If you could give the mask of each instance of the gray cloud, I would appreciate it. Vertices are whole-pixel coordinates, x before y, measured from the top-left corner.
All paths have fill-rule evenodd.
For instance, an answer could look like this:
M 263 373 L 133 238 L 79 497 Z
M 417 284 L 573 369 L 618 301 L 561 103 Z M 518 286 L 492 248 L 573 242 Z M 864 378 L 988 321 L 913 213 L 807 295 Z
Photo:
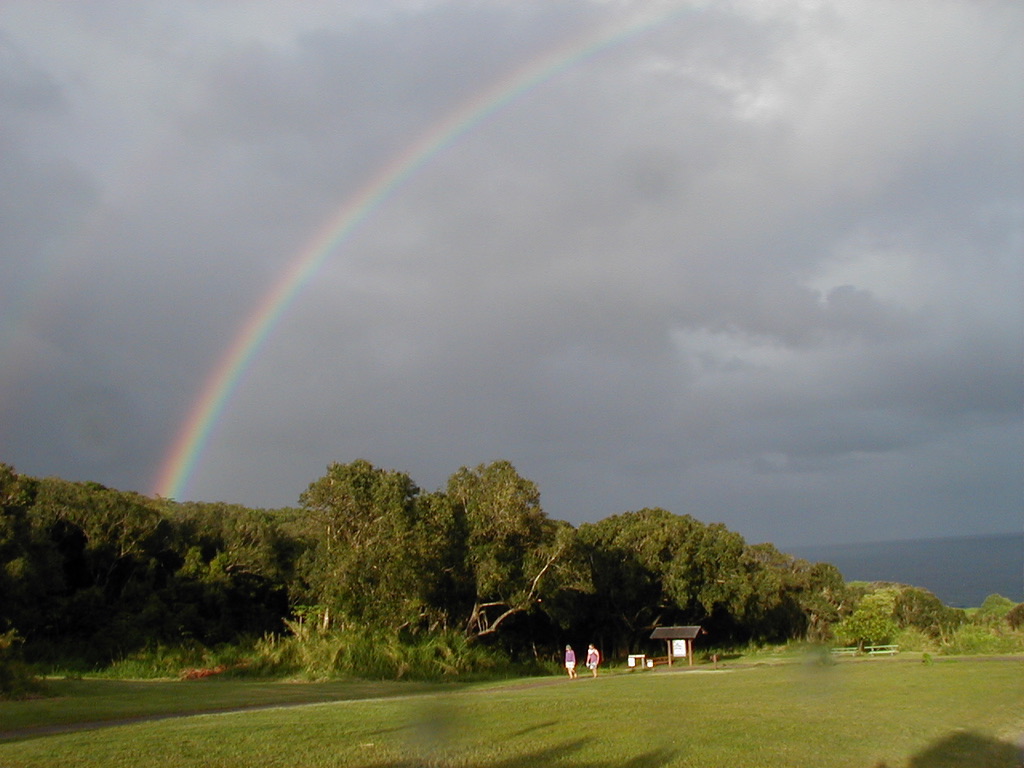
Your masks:
M 789 543 L 1004 531 L 1020 526 L 1022 164 L 1021 11 L 1014 3 L 732 3 L 713 6 L 591 2 L 471 4 L 454 0 L 431 3 L 307 4 L 284 15 L 279 5 L 17 3 L 0 28 L 5 73 L 0 81 L 0 232 L 5 330 L 0 340 L 0 458 L 20 469 L 148 491 L 190 405 L 256 305 L 341 208 L 444 118 L 457 119 L 541 56 L 563 50 L 562 65 L 424 159 L 336 247 L 271 331 L 229 402 L 188 488 L 189 497 L 268 506 L 290 504 L 330 461 L 361 458 L 408 471 L 424 488 L 438 487 L 457 467 L 506 457 L 540 486 L 550 515 L 576 523 L 651 504 L 727 523 L 748 537 Z M 646 12 L 653 24 L 626 34 L 627 22 Z

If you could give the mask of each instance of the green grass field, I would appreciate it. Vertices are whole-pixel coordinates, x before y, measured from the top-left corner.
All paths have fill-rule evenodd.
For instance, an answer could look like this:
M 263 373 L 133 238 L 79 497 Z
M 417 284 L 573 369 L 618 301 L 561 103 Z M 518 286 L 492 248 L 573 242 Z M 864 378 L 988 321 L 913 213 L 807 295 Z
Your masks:
M 629 768 L 693 767 L 924 768 L 1017 768 L 1019 755 L 1016 743 L 1024 731 L 1024 658 L 957 658 L 926 664 L 906 657 L 846 660 L 823 666 L 801 661 L 734 664 L 715 670 L 707 668 L 626 672 L 570 681 L 557 676 L 471 686 L 432 686 L 383 683 L 282 684 L 211 680 L 182 683 L 132 683 L 90 680 L 59 682 L 60 698 L 0 703 L 0 733 L 30 727 L 273 703 L 310 705 L 155 720 L 67 733 L 37 733 L 0 740 L 0 766 L 162 766 L 278 766 L 290 768 L 344 766 L 367 768 L 430 766 Z

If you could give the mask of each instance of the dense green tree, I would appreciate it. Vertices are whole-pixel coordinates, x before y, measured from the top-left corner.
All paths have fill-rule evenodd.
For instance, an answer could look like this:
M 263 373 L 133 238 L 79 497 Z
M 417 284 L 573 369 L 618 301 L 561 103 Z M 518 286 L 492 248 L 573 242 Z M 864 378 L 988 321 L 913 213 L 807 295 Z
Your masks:
M 106 590 L 113 596 L 129 580 L 137 569 L 142 567 L 147 555 L 165 550 L 170 544 L 171 528 L 153 501 L 135 493 L 117 491 L 95 483 L 73 483 L 53 478 L 41 480 L 34 511 L 38 525 L 48 527 L 59 544 L 63 543 L 61 536 L 73 541 L 68 546 L 81 548 L 83 576 L 91 584 Z
M 301 506 L 311 517 L 317 534 L 302 565 L 308 596 L 323 609 L 322 619 L 325 626 L 368 623 L 397 628 L 418 624 L 428 613 L 419 579 L 423 569 L 417 538 L 418 488 L 405 473 L 377 468 L 364 459 L 347 464 L 332 463 L 323 477 L 313 482 L 300 497 Z
M 512 464 L 504 460 L 471 469 L 463 467 L 450 477 L 446 494 L 465 519 L 467 571 L 473 586 L 474 603 L 464 625 L 470 637 L 484 637 L 496 633 L 509 619 L 538 610 L 539 603 L 556 594 L 563 585 L 581 586 L 582 571 L 577 560 L 573 532 L 568 525 L 550 520 L 542 510 L 537 486 L 518 473 Z
M 580 525 L 579 534 L 585 551 L 594 589 L 592 598 L 583 603 L 587 610 L 579 623 L 588 636 L 601 632 L 604 648 L 620 654 L 636 650 L 637 644 L 646 640 L 651 627 L 658 625 L 671 606 L 663 592 L 659 562 L 669 557 L 671 551 L 670 514 L 661 510 L 646 510 L 611 516 L 596 523 Z
M 999 594 L 989 594 L 974 614 L 973 618 L 976 623 L 980 623 L 996 625 L 1004 623 L 1007 616 L 1016 606 L 1015 602 Z
M 416 500 L 416 513 L 409 544 L 409 559 L 417 570 L 415 587 L 418 591 L 418 601 L 427 630 L 461 630 L 474 604 L 474 593 L 468 554 L 468 531 L 464 508 L 458 505 L 443 491 L 419 495 Z
M 741 615 L 746 634 L 752 639 L 778 641 L 799 637 L 821 642 L 828 638 L 831 626 L 840 620 L 844 610 L 848 610 L 849 597 L 841 573 L 832 565 L 825 563 L 812 563 L 781 552 L 770 542 L 748 546 L 742 559 L 750 584 L 747 606 Z
M 581 525 L 581 533 L 590 550 L 595 591 L 604 597 L 603 602 L 620 625 L 632 632 L 645 630 L 663 623 L 678 607 L 665 585 L 664 573 L 675 558 L 681 543 L 689 536 L 692 520 L 660 509 L 646 509 L 612 516 L 596 523 Z
M 769 542 L 747 546 L 740 558 L 740 566 L 748 585 L 745 603 L 736 614 L 747 636 L 761 640 L 781 641 L 806 632 L 808 621 L 800 601 L 800 597 L 806 584 L 806 572 L 801 561 L 781 552 Z
M 38 559 L 33 557 L 34 549 L 29 513 L 35 497 L 37 484 L 34 480 L 18 475 L 13 468 L 5 464 L 0 464 L 0 633 L 8 632 L 14 627 L 21 627 L 23 631 L 32 610 L 38 607 L 39 587 L 43 575 L 40 571 Z
M 281 513 L 221 503 L 165 503 L 165 514 L 173 525 L 175 558 L 180 562 L 166 599 L 172 606 L 174 627 L 183 636 L 196 638 L 208 643 L 232 641 L 241 635 L 258 636 L 268 632 L 280 632 L 289 609 L 288 585 L 293 575 L 299 545 L 285 533 Z
M 173 628 L 166 623 L 167 613 L 163 590 L 167 587 L 177 562 L 172 549 L 172 528 L 152 500 L 138 494 L 113 490 L 95 483 L 73 483 L 54 478 L 41 479 L 31 515 L 35 538 L 46 541 L 59 564 L 59 587 L 48 596 L 34 629 L 25 631 L 26 639 L 43 638 L 59 645 L 73 644 L 97 660 L 132 650 L 154 640 L 173 636 Z
M 965 612 L 945 607 L 930 591 L 898 585 L 846 584 L 835 566 L 796 559 L 767 544 L 747 545 L 736 531 L 661 509 L 641 509 L 575 528 L 544 514 L 537 487 L 505 460 L 456 471 L 442 490 L 423 494 L 408 475 L 360 461 L 332 465 L 300 495 L 301 509 L 259 510 L 223 503 L 181 503 L 117 491 L 98 484 L 22 477 L 0 464 L 0 635 L 24 637 L 26 654 L 85 652 L 98 663 L 153 643 L 193 642 L 207 645 L 285 631 L 292 617 L 317 616 L 320 628 L 365 632 L 400 643 L 461 633 L 463 643 L 483 640 L 514 655 L 552 656 L 561 643 L 598 641 L 607 655 L 647 648 L 651 628 L 669 624 L 702 624 L 716 645 L 758 640 L 826 639 L 834 632 L 857 644 L 886 642 L 902 627 L 915 627 L 941 639 L 965 620 Z M 978 612 L 978 620 L 1003 623 L 1021 611 L 1012 602 L 994 595 Z
M 916 587 L 901 588 L 896 597 L 894 603 L 893 618 L 900 627 L 914 627 L 939 640 L 946 640 L 955 629 L 966 621 L 965 611 L 946 606 L 931 592 L 925 589 Z
M 190 563 L 186 571 L 218 573 L 228 575 L 241 573 L 285 582 L 290 576 L 295 545 L 284 532 L 282 515 L 269 510 L 251 509 L 235 504 L 190 502 L 168 505 L 164 512 L 175 527 L 179 549 L 184 548 Z
M 845 593 L 841 575 L 833 567 L 799 560 L 780 552 L 770 544 L 746 545 L 740 536 L 719 524 L 708 524 L 661 509 L 642 509 L 581 526 L 579 534 L 587 549 L 595 591 L 588 610 L 590 626 L 600 626 L 602 621 L 620 653 L 642 647 L 652 627 L 674 623 L 697 623 L 705 627 L 716 643 L 742 642 L 750 639 L 779 640 L 826 632 L 829 622 L 837 620 Z
M 883 588 L 863 596 L 851 614 L 840 622 L 835 630 L 837 635 L 845 641 L 863 648 L 866 645 L 891 643 L 900 629 L 894 617 L 895 604 L 898 593 L 897 589 Z
M 734 639 L 741 630 L 744 612 L 749 609 L 754 588 L 748 564 L 744 562 L 745 545 L 742 538 L 719 524 L 706 525 L 687 515 L 676 515 L 665 510 L 649 508 L 607 518 L 597 523 L 581 526 L 581 535 L 588 549 L 597 603 L 602 604 L 609 621 L 616 627 L 616 646 L 632 648 L 643 642 L 654 626 L 679 623 L 700 624 L 714 632 L 719 642 Z
M 705 625 L 723 639 L 744 639 L 743 619 L 753 594 L 753 586 L 742 562 L 746 546 L 742 536 L 719 523 L 705 524 L 685 515 L 687 537 L 683 540 L 665 570 L 665 586 L 668 595 L 690 621 Z
M 798 600 L 802 611 L 807 619 L 807 639 L 819 642 L 829 639 L 832 633 L 832 627 L 852 610 L 852 597 L 838 568 L 829 563 L 808 563 L 802 560 L 800 568 L 804 576 L 798 591 Z

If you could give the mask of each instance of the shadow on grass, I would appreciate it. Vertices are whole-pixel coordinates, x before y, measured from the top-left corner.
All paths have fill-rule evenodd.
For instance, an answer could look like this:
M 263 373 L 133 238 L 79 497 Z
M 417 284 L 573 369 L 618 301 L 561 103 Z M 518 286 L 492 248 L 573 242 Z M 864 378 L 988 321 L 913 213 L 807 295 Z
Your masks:
M 946 736 L 935 741 L 919 753 L 911 757 L 907 764 L 907 768 L 1021 768 L 1024 764 L 1024 745 L 1016 745 L 981 734 L 969 731 L 961 731 Z M 888 768 L 883 762 L 875 768 Z
M 489 762 L 474 763 L 481 768 L 532 768 L 551 764 L 556 761 L 566 761 L 588 742 L 582 739 L 565 742 L 561 744 L 508 758 Z M 625 761 L 616 759 L 605 761 L 571 762 L 564 763 L 577 768 L 661 768 L 671 763 L 677 756 L 675 751 L 663 749 L 656 749 Z M 432 758 L 427 760 L 416 758 L 409 758 L 398 762 L 376 763 L 368 764 L 365 768 L 424 768 L 429 765 L 433 768 L 442 768 L 449 763 L 443 759 Z M 461 760 L 456 760 L 455 764 L 462 765 Z
M 547 722 L 534 725 L 509 734 L 510 738 L 518 737 L 534 731 L 540 730 L 556 726 L 561 722 L 552 720 Z

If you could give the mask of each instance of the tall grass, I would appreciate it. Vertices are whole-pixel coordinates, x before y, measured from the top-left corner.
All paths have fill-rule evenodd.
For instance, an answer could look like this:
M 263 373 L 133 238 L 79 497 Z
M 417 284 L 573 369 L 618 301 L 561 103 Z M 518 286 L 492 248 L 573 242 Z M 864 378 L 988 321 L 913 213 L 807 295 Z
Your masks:
M 964 655 L 1019 654 L 1024 652 L 1024 632 L 1012 629 L 1005 623 L 1001 626 L 994 626 L 972 623 L 959 626 L 941 646 L 941 653 L 949 655 Z
M 470 641 L 461 633 L 404 634 L 363 627 L 324 631 L 316 625 L 298 621 L 289 623 L 290 632 L 211 648 L 196 644 L 168 645 L 160 644 L 126 656 L 101 669 L 56 667 L 38 668 L 44 674 L 71 677 L 85 675 L 114 679 L 189 679 L 212 676 L 332 680 L 357 678 L 369 680 L 469 681 L 558 672 L 553 662 L 513 663 L 502 650 Z M 1012 628 L 1007 621 L 984 623 L 967 623 L 939 637 L 913 627 L 902 628 L 894 639 L 902 651 L 950 656 L 959 655 L 1024 654 L 1024 630 Z M 812 646 L 796 641 L 780 645 L 706 648 L 697 650 L 697 662 L 711 663 L 716 655 L 721 663 L 742 656 L 749 658 L 804 656 Z
M 459 633 L 445 632 L 426 635 L 406 635 L 367 628 L 323 631 L 295 621 L 288 635 L 267 635 L 261 638 L 212 648 L 192 643 L 177 645 L 158 644 L 125 656 L 102 668 L 84 668 L 74 665 L 50 665 L 39 670 L 49 676 L 79 677 L 84 676 L 121 680 L 190 679 L 217 676 L 321 680 L 346 679 L 439 681 L 448 680 L 483 680 L 516 675 L 545 673 L 551 670 L 539 665 L 514 665 L 502 651 L 472 642 Z
M 39 693 L 42 688 L 41 684 L 30 672 L 28 668 L 22 661 L 17 651 L 21 640 L 15 631 L 11 630 L 5 633 L 0 634 L 0 699 L 21 699 Z
M 255 644 L 250 663 L 252 672 L 267 675 L 300 675 L 308 679 L 328 679 L 342 677 L 401 680 L 481 679 L 510 674 L 516 671 L 506 656 L 498 650 L 472 643 L 459 633 L 449 632 L 404 637 L 399 634 L 363 629 L 322 632 L 304 625 L 292 625 L 292 634 L 285 636 L 266 636 Z
M 237 669 L 244 669 L 248 664 L 249 651 L 245 645 L 225 645 L 212 648 L 192 643 L 179 645 L 159 644 L 116 660 L 109 666 L 90 672 L 90 676 L 113 679 L 137 679 L 141 680 L 186 677 L 191 672 L 198 670 L 217 670 L 221 672 Z

